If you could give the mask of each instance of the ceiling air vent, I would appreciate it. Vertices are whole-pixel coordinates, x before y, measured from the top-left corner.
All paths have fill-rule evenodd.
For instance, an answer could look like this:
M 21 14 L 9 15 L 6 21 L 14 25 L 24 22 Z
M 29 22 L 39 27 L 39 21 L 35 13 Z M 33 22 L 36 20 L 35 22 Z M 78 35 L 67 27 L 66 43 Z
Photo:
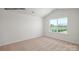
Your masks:
M 4 10 L 25 10 L 25 8 L 4 8 Z

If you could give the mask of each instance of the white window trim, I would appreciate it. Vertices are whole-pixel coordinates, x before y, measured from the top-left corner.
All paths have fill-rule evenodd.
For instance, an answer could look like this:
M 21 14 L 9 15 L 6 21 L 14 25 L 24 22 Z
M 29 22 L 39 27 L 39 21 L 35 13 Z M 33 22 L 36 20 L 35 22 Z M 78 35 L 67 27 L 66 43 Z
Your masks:
M 50 20 L 49 20 L 49 31 L 50 33 L 57 33 L 57 34 L 68 34 L 68 24 L 67 24 L 67 33 L 58 32 L 58 29 L 57 29 L 57 32 L 52 32 L 50 28 Z M 59 18 L 54 18 L 54 19 L 57 19 L 57 24 L 58 24 L 58 20 Z M 61 18 L 64 18 L 64 17 L 61 17 Z M 68 16 L 67 19 L 68 19 Z M 67 20 L 68 21 L 68 20 Z M 68 22 L 67 23 L 68 23 Z

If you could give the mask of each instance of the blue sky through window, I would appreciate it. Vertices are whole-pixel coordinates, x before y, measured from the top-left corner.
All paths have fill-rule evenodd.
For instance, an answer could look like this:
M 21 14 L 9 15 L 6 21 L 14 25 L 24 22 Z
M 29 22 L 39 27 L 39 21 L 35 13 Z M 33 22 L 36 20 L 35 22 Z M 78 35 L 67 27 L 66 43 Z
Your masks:
M 58 19 L 58 24 L 61 25 L 67 25 L 67 17 L 62 18 Z
M 50 20 L 50 24 L 57 25 L 57 19 L 52 19 L 54 20 Z
M 50 24 L 56 25 L 60 24 L 58 25 L 67 25 L 68 18 L 66 17 L 63 18 L 55 19 L 50 20 Z M 57 24 L 57 22 L 58 22 L 58 23 Z

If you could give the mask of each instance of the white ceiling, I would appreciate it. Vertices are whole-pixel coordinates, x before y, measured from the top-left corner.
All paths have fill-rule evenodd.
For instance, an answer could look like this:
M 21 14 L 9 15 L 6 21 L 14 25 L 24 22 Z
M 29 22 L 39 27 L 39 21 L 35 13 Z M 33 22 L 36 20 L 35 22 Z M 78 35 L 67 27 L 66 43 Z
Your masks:
M 44 17 L 48 14 L 54 10 L 56 9 L 53 8 L 32 8 L 29 10 L 33 11 L 34 14 L 40 16 L 40 17 Z
M 16 13 L 23 14 L 27 14 L 35 16 L 44 17 L 51 12 L 55 10 L 55 8 L 25 8 L 25 10 L 5 10 L 2 8 L 0 8 L 0 10 L 4 10 L 6 13 L 10 13 L 8 12 L 13 13 L 11 12 Z

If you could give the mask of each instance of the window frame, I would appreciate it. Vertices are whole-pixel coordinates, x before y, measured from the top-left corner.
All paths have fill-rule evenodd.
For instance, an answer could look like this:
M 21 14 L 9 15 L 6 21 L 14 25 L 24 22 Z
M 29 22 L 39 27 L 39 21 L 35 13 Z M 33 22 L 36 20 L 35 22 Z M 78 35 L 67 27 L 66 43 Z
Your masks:
M 50 20 L 52 20 L 51 18 L 49 21 L 49 32 L 54 33 L 59 33 L 64 34 L 68 34 L 68 17 L 62 17 L 58 18 L 53 18 L 53 20 L 57 20 L 57 26 L 58 24 L 58 19 L 65 18 L 67 18 L 67 33 L 62 32 L 58 32 L 58 30 L 57 28 L 57 32 L 52 32 L 51 29 L 50 24 Z

